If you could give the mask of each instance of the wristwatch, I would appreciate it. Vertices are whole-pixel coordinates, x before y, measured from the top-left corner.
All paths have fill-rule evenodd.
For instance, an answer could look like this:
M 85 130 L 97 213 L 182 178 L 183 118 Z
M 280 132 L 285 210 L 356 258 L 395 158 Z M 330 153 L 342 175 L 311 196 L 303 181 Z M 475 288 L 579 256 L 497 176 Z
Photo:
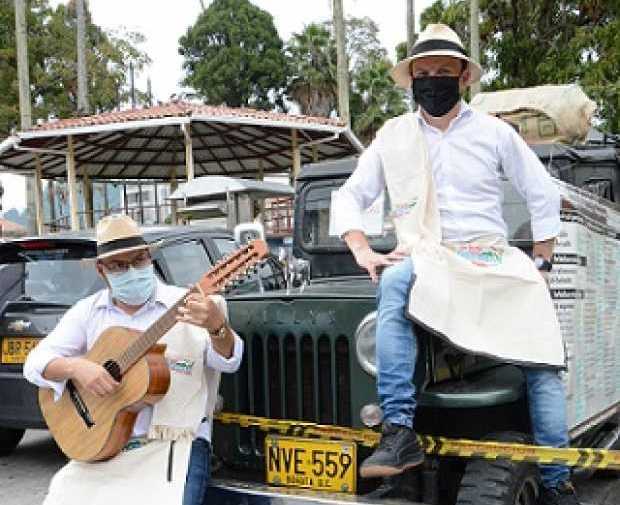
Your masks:
M 208 332 L 212 335 L 211 336 L 216 338 L 217 339 L 222 339 L 226 337 L 227 324 L 225 321 L 220 328 L 211 332 L 212 331 Z
M 546 272 L 550 272 L 553 266 L 551 262 L 546 259 L 542 256 L 535 256 L 534 261 L 535 265 L 538 270 Z

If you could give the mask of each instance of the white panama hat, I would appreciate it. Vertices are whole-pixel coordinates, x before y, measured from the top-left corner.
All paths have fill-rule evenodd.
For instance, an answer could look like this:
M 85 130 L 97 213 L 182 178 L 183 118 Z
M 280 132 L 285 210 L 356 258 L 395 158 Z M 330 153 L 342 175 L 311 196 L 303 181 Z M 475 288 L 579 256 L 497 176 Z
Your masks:
M 97 255 L 96 259 L 102 259 L 119 254 L 144 249 L 151 251 L 154 247 L 147 243 L 142 234 L 138 225 L 131 217 L 119 214 L 103 217 L 97 225 L 96 233 L 97 247 Z
M 463 60 L 468 62 L 468 69 L 470 72 L 470 77 L 466 84 L 470 85 L 480 80 L 482 70 L 479 64 L 469 58 L 457 33 L 453 31 L 450 27 L 444 24 L 439 23 L 437 24 L 429 24 L 419 36 L 408 57 L 402 60 L 392 68 L 390 73 L 397 86 L 407 90 L 411 89 L 412 79 L 410 69 L 410 65 L 413 60 L 431 56 L 447 56 Z

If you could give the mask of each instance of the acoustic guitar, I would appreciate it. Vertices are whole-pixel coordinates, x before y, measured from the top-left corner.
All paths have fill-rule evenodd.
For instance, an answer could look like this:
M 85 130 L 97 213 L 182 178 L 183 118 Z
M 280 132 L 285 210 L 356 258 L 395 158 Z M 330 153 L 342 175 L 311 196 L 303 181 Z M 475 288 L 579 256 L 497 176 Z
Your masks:
M 130 438 L 139 411 L 147 405 L 152 405 L 161 400 L 168 390 L 170 382 L 170 371 L 164 358 L 165 344 L 156 343 L 175 325 L 178 309 L 184 302 L 185 296 L 180 299 L 155 322 L 143 332 L 123 327 L 111 327 L 104 331 L 84 357 L 103 366 L 121 384 L 116 393 L 103 397 L 97 397 L 69 379 L 62 396 L 55 402 L 53 391 L 48 388 L 39 388 L 39 401 L 42 413 L 53 436 L 62 451 L 71 459 L 90 462 L 108 459 L 120 452 Z M 265 241 L 255 240 L 232 254 L 209 270 L 192 289 L 207 294 L 217 293 L 242 276 L 269 253 Z

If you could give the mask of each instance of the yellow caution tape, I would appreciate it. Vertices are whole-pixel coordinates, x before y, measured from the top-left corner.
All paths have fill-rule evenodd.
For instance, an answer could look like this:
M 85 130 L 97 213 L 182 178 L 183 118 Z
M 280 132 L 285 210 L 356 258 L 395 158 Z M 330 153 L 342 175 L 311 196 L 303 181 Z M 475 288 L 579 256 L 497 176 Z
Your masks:
M 542 464 L 560 464 L 565 466 L 600 469 L 620 470 L 620 451 L 584 448 L 559 448 L 502 442 L 461 439 L 451 439 L 437 436 L 419 435 L 419 439 L 427 454 L 454 457 L 494 459 L 506 459 L 519 462 L 528 462 Z M 369 429 L 350 428 L 302 421 L 273 419 L 263 417 L 231 413 L 220 413 L 214 418 L 221 423 L 238 425 L 245 428 L 252 427 L 268 432 L 276 432 L 282 435 L 337 440 L 352 441 L 367 447 L 374 447 L 379 443 L 380 433 Z

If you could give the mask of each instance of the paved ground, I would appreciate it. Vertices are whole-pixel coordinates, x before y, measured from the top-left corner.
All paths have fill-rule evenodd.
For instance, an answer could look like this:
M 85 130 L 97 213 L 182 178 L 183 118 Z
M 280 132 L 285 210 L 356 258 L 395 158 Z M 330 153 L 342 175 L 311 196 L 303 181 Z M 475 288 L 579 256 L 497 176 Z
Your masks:
M 47 431 L 37 430 L 29 430 L 16 451 L 7 458 L 0 458 L 0 505 L 37 505 L 41 503 L 46 493 L 49 482 L 52 476 L 66 461 Z
M 57 469 L 65 463 L 65 458 L 59 451 L 48 433 L 44 431 L 31 430 L 27 433 L 19 447 L 14 454 L 7 458 L 0 458 L 0 505 L 38 505 L 42 502 L 50 479 Z M 584 505 L 620 505 L 620 479 L 609 479 L 596 478 L 587 480 L 577 480 L 576 485 Z

